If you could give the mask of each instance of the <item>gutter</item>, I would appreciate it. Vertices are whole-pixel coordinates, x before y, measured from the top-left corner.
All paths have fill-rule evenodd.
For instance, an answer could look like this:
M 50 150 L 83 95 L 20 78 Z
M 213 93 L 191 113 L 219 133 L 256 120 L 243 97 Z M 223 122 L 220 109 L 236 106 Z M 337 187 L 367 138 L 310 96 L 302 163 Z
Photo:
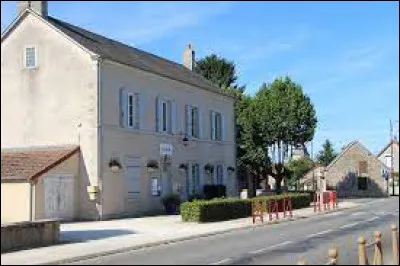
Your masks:
M 99 199 L 97 200 L 98 208 L 99 215 L 98 220 L 103 220 L 103 193 L 104 191 L 103 186 L 102 163 L 102 152 L 103 148 L 102 145 L 103 143 L 102 128 L 102 79 L 101 72 L 102 58 L 99 56 L 92 57 L 96 60 L 97 66 L 96 68 L 97 72 L 97 150 L 97 165 L 98 183 L 99 191 L 100 191 L 99 195 Z

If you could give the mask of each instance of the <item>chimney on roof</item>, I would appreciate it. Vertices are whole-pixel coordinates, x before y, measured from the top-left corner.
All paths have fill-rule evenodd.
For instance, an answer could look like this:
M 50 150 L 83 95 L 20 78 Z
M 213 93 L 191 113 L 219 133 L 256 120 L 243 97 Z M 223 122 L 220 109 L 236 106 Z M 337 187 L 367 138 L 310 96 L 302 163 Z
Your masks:
M 17 4 L 18 16 L 23 13 L 26 9 L 30 9 L 34 11 L 43 17 L 46 17 L 48 14 L 48 1 L 17 1 Z
M 189 69 L 189 70 L 193 71 L 195 66 L 195 52 L 192 47 L 191 44 L 188 44 L 185 48 L 183 55 L 183 65 Z

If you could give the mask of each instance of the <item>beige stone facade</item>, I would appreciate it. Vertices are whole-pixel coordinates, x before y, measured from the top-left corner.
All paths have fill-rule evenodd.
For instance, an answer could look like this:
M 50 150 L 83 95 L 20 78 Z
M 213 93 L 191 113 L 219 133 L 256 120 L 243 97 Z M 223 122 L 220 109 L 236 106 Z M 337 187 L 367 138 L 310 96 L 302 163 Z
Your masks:
M 189 195 L 187 186 L 191 168 L 186 171 L 179 169 L 179 165 L 198 165 L 199 187 L 206 183 L 207 176 L 203 166 L 208 163 L 221 166 L 223 183 L 227 186 L 228 196 L 237 196 L 236 172 L 228 173 L 227 166 L 235 166 L 235 148 L 233 99 L 215 90 L 199 86 L 103 58 L 85 47 L 37 14 L 27 10 L 2 35 L 1 48 L 1 148 L 12 147 L 50 145 L 79 145 L 81 151 L 75 165 L 78 169 L 76 201 L 76 219 L 91 219 L 117 217 L 124 215 L 137 215 L 161 210 L 161 196 L 174 192 L 179 193 L 185 200 Z M 138 109 L 140 126 L 134 129 L 121 126 L 121 105 L 120 92 L 122 88 L 128 93 L 138 96 Z M 157 101 L 160 97 L 171 101 L 173 105 L 171 117 L 172 129 L 167 133 L 157 132 L 156 119 Z M 200 124 L 199 137 L 185 140 L 186 117 L 186 105 L 196 106 L 199 113 Z M 146 165 L 149 160 L 160 161 L 160 144 L 168 144 L 172 146 L 173 152 L 169 166 L 162 171 L 149 172 Z M 210 118 L 211 110 L 221 114 L 221 140 L 211 140 L 211 123 L 215 121 Z M 24 68 L 26 47 L 35 47 L 37 65 L 33 68 Z M 88 197 L 87 186 L 98 186 L 100 191 L 98 201 L 90 201 Z M 151 194 L 152 177 L 157 178 L 162 194 L 157 196 Z M 109 163 L 114 157 L 122 164 L 122 169 L 116 173 L 110 170 Z M 133 196 L 126 186 L 137 186 Z M 139 176 L 138 180 L 129 180 L 129 175 Z M 211 180 L 216 181 L 215 171 Z M 181 69 L 173 70 L 181 73 Z

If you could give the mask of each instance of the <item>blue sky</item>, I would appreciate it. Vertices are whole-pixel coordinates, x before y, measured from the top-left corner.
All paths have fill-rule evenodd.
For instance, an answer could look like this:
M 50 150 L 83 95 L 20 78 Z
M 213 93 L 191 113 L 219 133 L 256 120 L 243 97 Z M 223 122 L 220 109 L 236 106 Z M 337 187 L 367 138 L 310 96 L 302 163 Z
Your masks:
M 237 65 L 241 83 L 247 85 L 247 93 L 254 94 L 263 82 L 270 82 L 276 77 L 287 74 L 300 83 L 315 105 L 319 122 L 314 142 L 314 151 L 319 150 L 324 139 L 331 139 L 338 150 L 350 141 L 357 139 L 363 143 L 373 152 L 379 151 L 389 140 L 389 119 L 399 120 L 399 5 L 398 1 L 388 2 L 117 2 L 76 2 L 60 1 L 49 3 L 49 14 L 58 18 L 156 54 L 174 61 L 181 62 L 183 48 L 189 42 L 193 44 L 198 58 L 214 53 L 234 61 Z M 15 18 L 16 6 L 14 1 L 1 1 L 1 30 Z

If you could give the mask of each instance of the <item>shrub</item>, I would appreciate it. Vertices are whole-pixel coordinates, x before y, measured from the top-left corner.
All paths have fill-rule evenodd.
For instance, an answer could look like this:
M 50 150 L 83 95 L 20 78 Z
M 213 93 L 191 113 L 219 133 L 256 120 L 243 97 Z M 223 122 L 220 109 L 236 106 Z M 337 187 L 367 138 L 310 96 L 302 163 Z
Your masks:
M 252 202 L 260 200 L 267 202 L 273 200 L 278 200 L 279 208 L 282 212 L 282 198 L 289 196 L 292 198 L 292 205 L 293 209 L 297 209 L 311 206 L 310 205 L 310 198 L 308 194 L 292 193 L 289 194 L 285 194 L 274 196 L 259 197 L 251 199 L 223 199 L 203 200 L 183 203 L 180 209 L 182 220 L 186 222 L 209 222 L 222 221 L 247 217 L 251 216 Z
M 225 197 L 226 195 L 226 186 L 224 185 L 204 185 L 203 190 L 204 194 L 204 198 L 208 200 L 209 199 Z

